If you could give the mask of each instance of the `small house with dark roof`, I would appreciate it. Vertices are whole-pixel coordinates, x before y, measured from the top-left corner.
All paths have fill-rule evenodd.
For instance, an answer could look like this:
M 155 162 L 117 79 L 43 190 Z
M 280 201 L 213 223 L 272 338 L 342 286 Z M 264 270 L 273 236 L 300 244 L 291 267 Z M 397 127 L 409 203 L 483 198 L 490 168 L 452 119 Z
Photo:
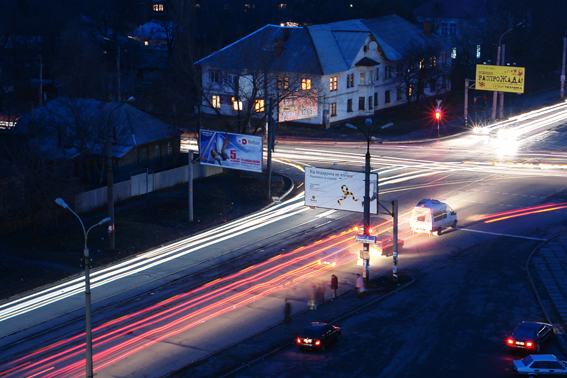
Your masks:
M 372 116 L 380 110 L 404 104 L 411 93 L 413 83 L 401 79 L 404 75 L 402 62 L 416 56 L 416 48 L 436 46 L 435 51 L 415 62 L 415 69 L 420 69 L 430 65 L 435 66 L 441 74 L 423 90 L 423 96 L 433 96 L 450 90 L 450 46 L 447 41 L 397 16 L 393 15 L 379 18 L 350 20 L 301 28 L 268 25 L 197 62 L 201 72 L 203 93 L 202 113 L 238 116 L 242 109 L 253 109 L 262 117 L 267 110 L 268 97 L 275 99 L 278 120 L 327 127 L 334 123 Z
M 14 128 L 13 133 L 28 137 L 36 148 L 41 149 L 46 159 L 54 161 L 65 161 L 72 168 L 73 176 L 83 179 L 88 176 L 91 182 L 102 182 L 106 176 L 103 168 L 106 163 L 106 139 L 110 132 L 112 140 L 112 152 L 114 179 L 117 182 L 129 179 L 131 173 L 145 169 L 155 172 L 172 168 L 178 165 L 180 150 L 180 131 L 155 117 L 124 102 L 105 102 L 89 99 L 58 98 L 37 109 L 21 117 Z

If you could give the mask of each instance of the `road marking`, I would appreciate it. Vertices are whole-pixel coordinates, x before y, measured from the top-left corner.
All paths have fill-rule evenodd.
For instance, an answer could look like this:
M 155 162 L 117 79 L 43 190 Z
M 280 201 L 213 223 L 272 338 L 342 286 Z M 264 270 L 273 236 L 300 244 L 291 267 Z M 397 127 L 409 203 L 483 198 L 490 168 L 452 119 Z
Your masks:
M 541 241 L 545 241 L 548 239 L 535 238 L 531 237 L 514 235 L 497 233 L 484 231 L 469 229 L 463 228 L 459 228 L 456 230 L 463 231 L 473 232 L 480 233 L 494 235 L 500 236 L 504 236 L 518 238 Z

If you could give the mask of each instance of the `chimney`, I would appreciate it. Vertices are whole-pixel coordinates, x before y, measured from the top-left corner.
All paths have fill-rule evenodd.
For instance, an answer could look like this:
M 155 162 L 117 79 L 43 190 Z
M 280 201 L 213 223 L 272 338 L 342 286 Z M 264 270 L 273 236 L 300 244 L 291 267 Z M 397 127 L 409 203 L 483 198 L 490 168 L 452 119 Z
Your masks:
M 423 28 L 424 26 L 424 34 L 428 37 L 430 38 L 432 33 L 431 28 L 431 21 L 424 21 Z
M 280 56 L 284 49 L 284 40 L 281 38 L 275 38 L 274 41 L 273 49 L 274 57 L 277 58 Z

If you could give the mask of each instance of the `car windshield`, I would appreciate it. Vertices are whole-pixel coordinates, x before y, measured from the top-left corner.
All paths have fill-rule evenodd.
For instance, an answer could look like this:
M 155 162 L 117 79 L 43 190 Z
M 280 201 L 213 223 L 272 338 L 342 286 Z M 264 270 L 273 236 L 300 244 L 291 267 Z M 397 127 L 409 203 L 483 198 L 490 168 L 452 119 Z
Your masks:
M 528 366 L 533 360 L 531 356 L 529 356 L 525 357 L 525 358 L 521 360 L 525 366 Z
M 320 331 L 311 329 L 305 329 L 301 332 L 300 336 L 306 338 L 315 338 L 320 337 L 321 333 Z
M 525 329 L 517 329 L 514 333 L 514 337 L 517 339 L 522 339 L 520 340 L 528 339 L 532 339 L 534 336 L 534 332 L 533 330 Z

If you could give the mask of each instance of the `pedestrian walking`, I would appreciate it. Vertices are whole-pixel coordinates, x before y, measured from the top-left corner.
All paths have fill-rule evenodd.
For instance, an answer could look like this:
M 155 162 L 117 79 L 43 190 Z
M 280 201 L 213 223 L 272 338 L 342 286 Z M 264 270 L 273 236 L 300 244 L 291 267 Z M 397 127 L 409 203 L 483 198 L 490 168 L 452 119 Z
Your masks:
M 364 291 L 364 285 L 362 277 L 361 278 L 360 274 L 357 274 L 357 275 L 355 283 L 355 287 L 358 297 L 361 297 Z
M 308 303 L 310 310 L 315 310 L 317 309 L 316 298 L 316 293 L 317 289 L 315 285 L 312 285 L 310 296 Z
M 338 280 L 337 276 L 333 274 L 331 278 L 332 300 L 334 300 L 336 298 L 336 294 L 338 287 Z
M 285 299 L 284 314 L 284 320 L 285 324 L 289 324 L 291 321 L 291 303 L 290 303 L 288 298 Z

